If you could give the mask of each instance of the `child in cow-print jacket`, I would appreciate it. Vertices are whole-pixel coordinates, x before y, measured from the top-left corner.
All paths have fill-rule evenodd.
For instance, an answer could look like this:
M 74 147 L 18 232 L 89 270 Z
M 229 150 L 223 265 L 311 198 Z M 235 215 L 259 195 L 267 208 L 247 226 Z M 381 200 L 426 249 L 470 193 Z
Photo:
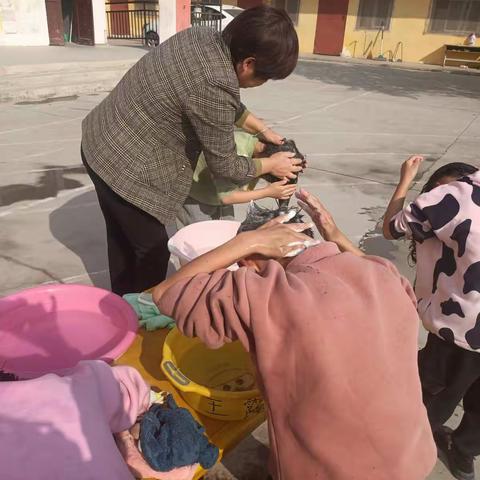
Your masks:
M 386 238 L 397 239 L 406 236 L 412 240 L 411 259 L 417 263 L 415 291 L 418 301 L 418 311 L 425 327 L 429 332 L 426 347 L 419 352 L 419 369 L 422 385 L 424 401 L 438 448 L 446 455 L 451 473 L 459 480 L 474 480 L 474 457 L 480 454 L 480 173 L 476 167 L 462 163 L 453 163 L 445 165 L 433 173 L 417 199 L 404 208 L 405 198 L 423 160 L 422 156 L 413 156 L 402 165 L 400 181 L 385 214 L 383 230 Z M 443 425 L 463 398 L 464 413 L 460 426 L 454 431 Z

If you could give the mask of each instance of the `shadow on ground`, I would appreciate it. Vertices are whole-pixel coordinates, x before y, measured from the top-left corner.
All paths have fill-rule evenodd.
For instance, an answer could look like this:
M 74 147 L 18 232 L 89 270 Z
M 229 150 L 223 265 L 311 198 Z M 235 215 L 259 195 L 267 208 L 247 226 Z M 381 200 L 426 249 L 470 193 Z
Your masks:
M 267 480 L 269 475 L 268 468 L 269 448 L 263 443 L 256 439 L 253 435 L 249 435 L 246 439 L 241 442 L 234 450 L 226 455 L 222 460 L 221 464 L 216 466 L 205 475 L 205 480 Z
M 73 198 L 57 209 L 51 212 L 49 216 L 49 228 L 54 238 L 79 257 L 83 264 L 86 273 L 90 279 L 92 285 L 102 288 L 110 288 L 108 277 L 108 262 L 105 223 L 100 209 L 95 191 L 89 191 Z M 175 266 L 170 260 L 167 275 L 175 271 Z
M 66 177 L 65 175 L 72 174 L 84 174 L 85 170 L 83 166 L 75 166 L 71 167 L 63 166 L 45 165 L 40 168 L 43 172 L 34 185 L 25 183 L 23 184 L 13 184 L 0 186 L 0 207 L 12 205 L 17 202 L 28 200 L 39 200 L 51 197 L 55 197 L 61 190 L 70 190 L 84 186 L 80 181 Z
M 373 91 L 393 96 L 415 98 L 423 94 L 473 98 L 478 99 L 480 92 L 480 79 L 475 75 L 456 74 L 451 72 L 435 71 L 422 71 L 392 68 L 387 65 L 362 65 L 351 63 L 339 64 L 341 63 L 299 61 L 295 73 L 310 80 L 319 80 L 324 83 L 335 85 L 343 85 L 355 90 Z
M 55 239 L 61 243 L 80 258 L 93 285 L 104 288 L 110 286 L 105 284 L 104 276 L 94 275 L 95 272 L 108 270 L 105 224 L 100 210 L 95 191 L 90 191 L 73 198 L 57 209 L 51 212 L 49 216 L 49 224 L 50 230 Z

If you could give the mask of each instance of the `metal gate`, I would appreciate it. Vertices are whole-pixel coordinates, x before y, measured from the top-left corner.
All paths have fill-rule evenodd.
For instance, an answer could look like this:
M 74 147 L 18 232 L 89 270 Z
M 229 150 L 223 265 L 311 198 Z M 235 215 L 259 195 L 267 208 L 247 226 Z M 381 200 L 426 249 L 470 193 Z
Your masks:
M 191 5 L 191 22 L 192 26 L 207 26 L 220 31 L 222 30 L 222 20 L 223 16 L 222 11 L 222 1 L 198 1 L 192 0 Z
M 158 39 L 158 28 L 159 20 L 158 1 L 139 1 L 135 0 L 126 2 L 110 0 L 105 3 L 106 7 L 107 25 L 108 30 L 107 39 L 139 39 L 147 43 L 148 38 L 156 35 Z

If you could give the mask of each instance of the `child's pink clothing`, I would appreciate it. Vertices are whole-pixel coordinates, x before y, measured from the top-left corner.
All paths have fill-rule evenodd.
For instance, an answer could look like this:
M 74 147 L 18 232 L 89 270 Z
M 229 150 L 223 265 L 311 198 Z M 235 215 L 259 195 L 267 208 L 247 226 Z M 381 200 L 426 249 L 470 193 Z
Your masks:
M 422 401 L 417 365 L 417 344 L 418 320 L 412 288 L 388 261 L 374 257 L 358 257 L 348 253 L 340 254 L 335 244 L 325 243 L 306 251 L 291 261 L 286 270 L 272 259 L 260 273 L 244 267 L 235 272 L 223 270 L 180 281 L 168 290 L 162 298 L 159 307 L 162 312 L 176 319 L 179 329 L 188 336 L 198 336 L 213 349 L 233 340 L 239 340 L 254 357 L 267 404 L 274 477 L 280 480 L 353 480 L 424 480 L 436 462 L 436 450 Z
M 429 192 L 422 194 L 412 203 L 393 218 L 390 224 L 390 232 L 395 239 L 406 236 L 415 240 L 417 253 L 417 275 L 415 289 L 418 299 L 418 311 L 426 329 L 447 341 L 454 342 L 462 348 L 480 352 L 480 171 L 467 177 L 435 188 Z
M 26 479 L 45 480 L 133 480 L 132 476 L 115 443 L 112 433 L 128 429 L 135 423 L 137 417 L 149 407 L 150 389 L 135 369 L 121 366 L 113 368 L 100 361 L 87 361 L 81 363 L 63 378 L 52 374 L 33 380 L 10 382 L 0 382 L 0 479 L 5 480 L 22 480 Z

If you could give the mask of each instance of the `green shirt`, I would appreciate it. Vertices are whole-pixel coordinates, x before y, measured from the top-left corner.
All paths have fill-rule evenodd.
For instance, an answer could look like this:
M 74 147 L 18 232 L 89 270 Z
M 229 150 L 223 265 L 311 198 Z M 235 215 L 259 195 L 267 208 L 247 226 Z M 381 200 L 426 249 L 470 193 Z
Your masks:
M 236 190 L 245 189 L 254 189 L 258 179 L 253 180 L 245 187 L 241 187 L 226 179 L 214 178 L 208 167 L 203 153 L 201 153 L 194 173 L 191 189 L 189 195 L 198 202 L 210 205 L 223 205 L 222 198 Z M 258 140 L 255 136 L 242 132 L 235 132 L 235 138 L 237 155 L 253 158 L 254 148 Z

